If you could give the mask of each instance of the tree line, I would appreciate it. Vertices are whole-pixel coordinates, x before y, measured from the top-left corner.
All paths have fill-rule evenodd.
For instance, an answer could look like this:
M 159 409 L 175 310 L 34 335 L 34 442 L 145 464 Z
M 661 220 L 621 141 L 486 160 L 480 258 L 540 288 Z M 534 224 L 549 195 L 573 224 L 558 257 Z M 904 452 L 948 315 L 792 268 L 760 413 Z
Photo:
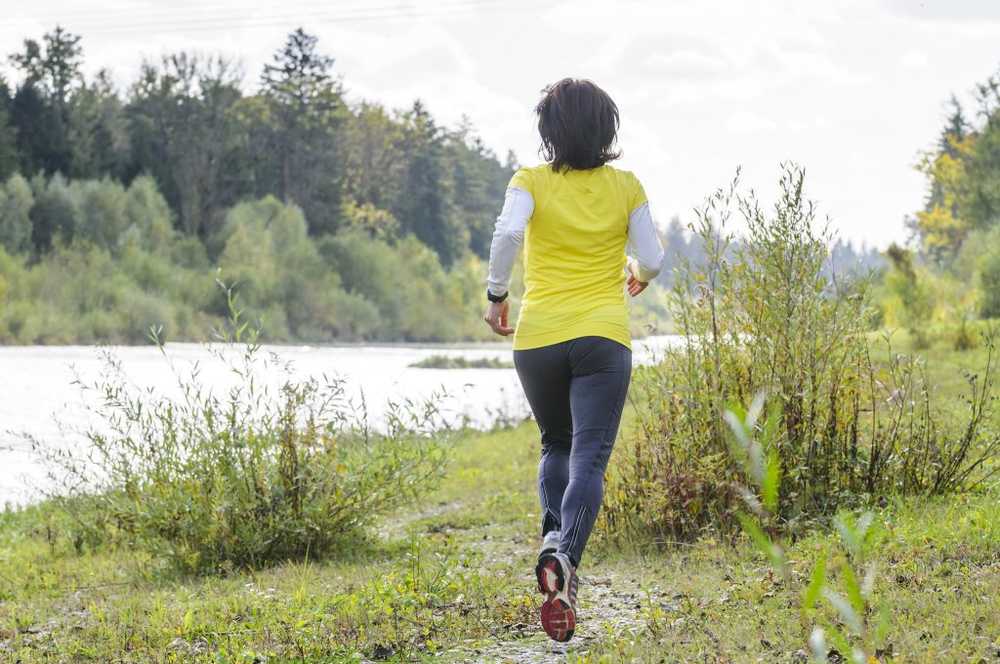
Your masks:
M 406 110 L 390 110 L 375 102 L 348 103 L 344 84 L 313 34 L 294 30 L 260 73 L 255 89 L 247 90 L 237 65 L 226 57 L 176 53 L 142 64 L 138 78 L 120 92 L 107 69 L 84 77 L 82 39 L 58 26 L 39 41 L 29 39 L 7 60 L 17 75 L 17 85 L 0 76 L 0 303 L 0 341 L 34 342 L 141 339 L 147 324 L 162 323 L 176 336 L 201 338 L 207 322 L 222 314 L 212 277 L 238 282 L 243 302 L 270 321 L 272 338 L 453 339 L 479 336 L 463 321 L 480 305 L 483 267 L 499 202 L 516 163 L 511 153 L 502 162 L 476 134 L 468 119 L 451 128 L 440 125 L 419 100 Z M 70 291 L 90 280 L 103 297 Z M 422 322 L 402 308 L 429 307 Z M 470 284 L 457 289 L 451 283 L 459 276 Z
M 1000 318 L 1000 72 L 975 85 L 971 107 L 963 105 L 954 95 L 950 99 L 944 124 L 932 147 L 921 156 L 917 168 L 926 177 L 927 187 L 924 204 L 907 222 L 911 235 L 909 246 L 892 246 L 886 253 L 891 265 L 884 283 L 886 294 L 883 308 L 889 321 L 907 328 L 919 345 L 930 344 L 934 336 L 950 336 L 957 349 L 975 345 L 972 321 Z

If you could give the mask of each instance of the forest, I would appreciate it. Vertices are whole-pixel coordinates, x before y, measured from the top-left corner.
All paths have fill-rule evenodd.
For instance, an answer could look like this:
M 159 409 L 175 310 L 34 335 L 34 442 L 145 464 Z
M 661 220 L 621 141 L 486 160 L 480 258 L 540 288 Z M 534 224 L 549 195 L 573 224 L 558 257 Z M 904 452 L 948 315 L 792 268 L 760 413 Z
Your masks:
M 8 61 L 20 78 L 16 87 L 0 78 L 0 307 L 0 343 L 143 342 L 151 326 L 158 326 L 166 339 L 205 339 L 227 306 L 224 286 L 233 287 L 270 340 L 440 340 L 476 337 L 488 249 L 497 207 L 514 167 L 513 154 L 501 161 L 476 135 L 469 121 L 451 129 L 440 126 L 419 100 L 406 110 L 390 110 L 375 102 L 348 103 L 343 83 L 314 36 L 297 29 L 261 73 L 252 93 L 244 86 L 238 65 L 223 57 L 177 53 L 142 65 L 139 78 L 120 93 L 107 70 L 85 79 L 81 38 L 57 27 L 38 41 L 27 39 Z

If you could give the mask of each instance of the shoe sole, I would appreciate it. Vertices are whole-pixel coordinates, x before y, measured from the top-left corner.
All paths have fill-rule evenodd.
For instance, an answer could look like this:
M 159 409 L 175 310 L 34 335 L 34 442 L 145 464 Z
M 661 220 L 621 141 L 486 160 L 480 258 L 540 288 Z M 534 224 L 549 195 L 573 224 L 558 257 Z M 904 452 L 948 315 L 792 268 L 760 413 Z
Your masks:
M 539 591 L 547 597 L 540 608 L 540 618 L 543 629 L 550 638 L 558 642 L 565 642 L 571 639 L 575 630 L 576 620 L 575 611 L 563 600 L 556 596 L 563 591 L 565 584 L 562 568 L 554 557 L 550 555 L 543 554 L 539 559 L 536 569 L 536 578 Z
M 565 642 L 571 639 L 575 630 L 575 611 L 562 600 L 551 596 L 542 606 L 540 612 L 543 629 L 552 640 L 559 642 Z

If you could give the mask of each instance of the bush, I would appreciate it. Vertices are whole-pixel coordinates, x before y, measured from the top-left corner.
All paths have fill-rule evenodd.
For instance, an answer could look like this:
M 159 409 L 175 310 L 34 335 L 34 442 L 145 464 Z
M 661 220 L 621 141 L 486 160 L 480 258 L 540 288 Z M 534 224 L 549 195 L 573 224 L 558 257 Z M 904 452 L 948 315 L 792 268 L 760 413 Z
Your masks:
M 1000 318 L 1000 249 L 984 258 L 980 274 L 980 282 L 982 294 L 980 312 L 981 318 Z
M 916 347 L 923 349 L 931 345 L 927 329 L 934 311 L 934 294 L 928 283 L 927 276 L 918 272 L 911 252 L 894 244 L 889 247 L 886 253 L 893 265 L 884 279 L 889 291 L 897 297 L 901 305 L 901 321 L 911 336 Z
M 740 194 L 737 182 L 713 195 L 699 212 L 694 229 L 705 245 L 705 264 L 682 266 L 669 300 L 671 318 L 686 342 L 653 367 L 638 372 L 635 382 L 639 427 L 625 459 L 610 476 L 604 520 L 614 533 L 641 530 L 672 539 L 692 537 L 705 528 L 731 529 L 741 472 L 729 457 L 722 416 L 728 403 L 746 403 L 763 391 L 781 414 L 775 440 L 783 483 L 776 514 L 787 523 L 833 512 L 839 507 L 895 493 L 939 493 L 973 486 L 990 470 L 982 465 L 1000 450 L 1000 442 L 982 431 L 991 405 L 992 367 L 989 360 L 983 378 L 971 380 L 971 400 L 952 410 L 966 413 L 961 429 L 946 432 L 932 407 L 921 364 L 913 358 L 892 355 L 888 366 L 875 366 L 866 335 L 870 314 L 868 279 L 838 280 L 823 274 L 831 236 L 816 224 L 814 206 L 803 197 L 804 172 L 794 167 L 784 168 L 775 211 L 766 215 L 753 196 Z M 734 248 L 727 228 L 735 211 L 747 228 L 747 237 Z
M 426 424 L 438 425 L 432 408 L 416 413 L 390 412 L 388 430 L 377 434 L 362 417 L 354 417 L 340 381 L 299 380 L 274 356 L 265 356 L 239 314 L 235 314 L 223 345 L 213 347 L 214 356 L 226 365 L 237 383 L 220 398 L 201 381 L 199 367 L 182 376 L 175 368 L 181 398 L 173 399 L 131 387 L 116 357 L 105 351 L 102 377 L 84 389 L 98 399 L 94 410 L 101 424 L 87 432 L 88 446 L 67 449 L 49 448 L 32 439 L 33 448 L 50 464 L 50 475 L 59 488 L 50 499 L 71 518 L 76 547 L 123 544 L 144 550 L 184 572 L 201 573 L 264 565 L 287 559 L 323 556 L 358 538 L 377 515 L 416 496 L 440 474 L 444 459 L 441 444 L 427 434 Z M 265 375 L 281 377 L 280 388 L 272 389 L 261 378 Z

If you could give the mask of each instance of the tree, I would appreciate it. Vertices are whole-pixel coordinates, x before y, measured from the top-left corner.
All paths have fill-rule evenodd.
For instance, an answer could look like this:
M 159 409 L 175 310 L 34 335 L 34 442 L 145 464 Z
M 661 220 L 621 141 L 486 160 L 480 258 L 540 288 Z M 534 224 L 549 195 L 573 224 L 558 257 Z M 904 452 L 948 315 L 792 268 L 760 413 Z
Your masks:
M 30 214 L 32 225 L 31 240 L 36 252 L 40 254 L 49 252 L 53 247 L 54 241 L 57 237 L 68 243 L 75 236 L 78 214 L 78 201 L 71 188 L 62 175 L 58 174 L 47 180 L 42 174 L 38 174 L 30 181 L 35 202 Z
M 0 179 L 5 179 L 18 168 L 18 159 L 15 130 L 10 120 L 10 108 L 12 100 L 10 95 L 10 91 L 4 78 L 0 75 Z
M 468 116 L 463 116 L 459 128 L 445 135 L 445 147 L 451 167 L 451 182 L 450 187 L 453 203 L 452 210 L 456 217 L 453 224 L 469 228 L 469 248 L 483 259 L 488 256 L 496 217 L 502 204 L 505 186 L 514 172 L 500 164 L 495 155 L 484 144 L 481 138 L 475 134 Z
M 28 82 L 40 86 L 44 93 L 65 119 L 72 87 L 81 81 L 82 49 L 80 45 L 81 37 L 68 32 L 59 25 L 53 31 L 45 34 L 43 38 L 43 46 L 31 39 L 26 39 L 23 45 L 24 51 L 10 55 L 11 63 L 23 72 Z
M 78 202 L 76 230 L 77 236 L 87 239 L 97 246 L 108 250 L 113 254 L 117 254 L 120 242 L 128 226 L 129 221 L 126 212 L 126 192 L 120 183 L 106 179 L 78 181 L 72 184 Z
M 69 171 L 71 156 L 64 126 L 55 110 L 42 95 L 39 89 L 29 81 L 25 81 L 18 87 L 10 106 L 10 121 L 16 131 L 16 147 L 19 158 L 19 171 L 26 173 L 34 173 L 40 171 L 50 174 Z
M 53 31 L 45 34 L 41 45 L 33 39 L 24 40 L 22 52 L 9 55 L 12 65 L 23 73 L 24 80 L 17 90 L 12 105 L 11 120 L 17 130 L 22 171 L 31 173 L 41 169 L 49 173 L 70 172 L 71 152 L 68 131 L 70 120 L 70 100 L 75 86 L 81 82 L 82 49 L 79 36 L 71 34 L 58 25 Z
M 318 52 L 318 38 L 298 28 L 288 36 L 285 44 L 273 56 L 272 63 L 265 66 L 261 76 L 261 93 L 266 101 L 268 113 L 266 117 L 269 141 L 263 147 L 276 156 L 272 177 L 276 177 L 276 192 L 283 201 L 299 205 L 305 213 L 310 232 L 314 235 L 334 231 L 339 223 L 343 170 L 338 151 L 337 135 L 347 115 L 340 83 L 332 77 L 334 59 Z
M 970 134 L 965 140 L 971 140 L 971 148 L 964 164 L 964 174 L 959 204 L 959 214 L 970 227 L 976 229 L 986 229 L 1000 222 L 1000 75 L 995 75 L 977 87 L 978 114 L 984 119 L 983 126 L 974 134 Z
M 238 72 L 231 62 L 221 57 L 204 59 L 184 53 L 164 57 L 159 66 L 145 62 L 138 82 L 132 88 L 127 106 L 129 142 L 131 147 L 130 175 L 147 172 L 153 175 L 172 208 L 176 210 L 178 223 L 185 232 L 205 239 L 218 229 L 224 215 L 224 208 L 236 202 L 245 192 L 237 161 L 231 158 L 237 151 L 241 129 L 233 110 L 241 97 Z
M 404 232 L 411 233 L 437 253 L 443 265 L 448 268 L 468 245 L 469 229 L 456 223 L 452 212 L 446 172 L 444 143 L 441 132 L 419 99 L 409 112 L 403 115 L 404 130 L 403 141 L 403 152 L 406 165 L 401 194 L 393 211 Z
M 378 104 L 361 102 L 342 133 L 341 145 L 344 167 L 344 194 L 359 205 L 369 204 L 382 209 L 393 209 L 402 189 L 400 183 L 405 173 L 404 155 L 402 150 L 403 138 L 402 127 Z
M 935 149 L 923 156 L 917 167 L 928 180 L 928 192 L 923 210 L 918 211 L 910 223 L 921 243 L 923 250 L 941 267 L 952 269 L 963 246 L 973 232 L 986 231 L 1000 222 L 1000 75 L 996 75 L 977 86 L 976 95 L 978 106 L 976 115 L 982 119 L 981 125 L 975 126 L 967 119 L 964 109 L 954 96 L 950 99 L 948 116 Z
M 107 176 L 122 177 L 128 152 L 128 133 L 121 100 L 118 95 L 108 70 L 101 70 L 92 83 L 84 82 L 72 98 L 68 130 L 71 149 L 71 176 L 79 178 L 97 178 Z
M 26 252 L 31 246 L 31 228 L 30 212 L 34 202 L 32 192 L 29 184 L 21 175 L 12 175 L 0 189 L 0 246 L 4 247 L 8 253 L 15 254 Z

